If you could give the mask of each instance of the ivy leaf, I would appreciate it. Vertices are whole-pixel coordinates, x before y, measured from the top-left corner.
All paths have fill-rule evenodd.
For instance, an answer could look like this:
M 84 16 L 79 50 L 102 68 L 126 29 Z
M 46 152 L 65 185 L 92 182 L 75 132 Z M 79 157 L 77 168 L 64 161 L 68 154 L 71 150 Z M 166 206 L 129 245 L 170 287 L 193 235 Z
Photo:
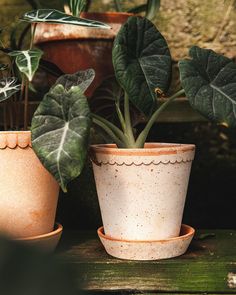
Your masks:
M 0 79 L 0 102 L 5 100 L 9 98 L 14 94 L 16 93 L 20 90 L 21 86 L 20 84 L 17 84 L 17 78 L 13 77 L 9 77 L 11 78 L 6 78 Z
M 204 116 L 211 120 L 221 123 L 224 123 L 232 127 L 236 127 L 236 64 L 230 59 L 222 55 L 216 53 L 212 50 L 204 49 L 195 46 L 190 49 L 190 53 L 191 60 L 183 60 L 179 62 L 180 76 L 182 85 L 192 107 L 200 112 Z
M 78 71 L 77 73 L 73 74 L 66 74 L 58 78 L 55 84 L 61 84 L 67 90 L 68 90 L 73 86 L 79 86 L 82 92 L 84 93 L 91 84 L 93 82 L 95 75 L 95 71 L 92 69 L 88 69 L 83 71 Z
M 54 9 L 37 9 L 39 10 L 35 10 L 25 13 L 21 18 L 21 20 L 32 23 L 39 23 L 41 22 L 46 23 L 67 24 L 82 26 L 91 27 L 97 28 L 110 29 L 110 26 L 101 22 L 87 19 L 79 18 L 62 12 Z
M 114 67 L 117 80 L 128 95 L 132 103 L 142 112 L 148 116 L 156 109 L 156 96 L 155 89 L 158 88 L 164 92 L 166 92 L 169 86 L 171 74 L 171 58 L 167 43 L 161 34 L 151 22 L 147 19 L 133 16 L 129 18 L 127 22 L 121 28 L 115 40 L 112 54 Z
M 39 66 L 40 59 L 43 53 L 41 50 L 37 49 L 32 49 L 34 50 L 18 51 L 13 51 L 9 53 L 8 54 L 13 57 L 15 57 L 15 60 L 17 67 L 21 73 L 25 74 L 30 82 L 31 80 L 32 82 L 33 77 Z
M 32 144 L 34 150 L 44 166 L 55 178 L 59 183 L 63 191 L 66 192 L 67 184 L 81 173 L 86 158 L 89 136 L 91 122 L 90 113 L 87 100 L 83 94 L 79 86 L 74 86 L 68 91 L 60 84 L 52 88 L 48 94 L 46 94 L 36 111 L 33 118 L 31 130 L 32 132 Z

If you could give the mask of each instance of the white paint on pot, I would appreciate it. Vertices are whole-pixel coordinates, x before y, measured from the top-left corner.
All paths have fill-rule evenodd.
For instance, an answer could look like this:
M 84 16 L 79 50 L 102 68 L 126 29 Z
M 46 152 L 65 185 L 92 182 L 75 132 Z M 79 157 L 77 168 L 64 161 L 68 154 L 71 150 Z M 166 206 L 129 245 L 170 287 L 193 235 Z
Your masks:
M 192 161 L 194 157 L 195 149 L 195 145 L 156 143 L 147 143 L 144 149 L 118 149 L 113 145 L 93 145 L 91 148 L 91 155 L 97 190 L 105 234 L 113 238 L 125 240 L 161 240 L 179 236 L 183 213 L 188 184 Z
M 49 233 L 53 230 L 54 225 L 59 189 L 57 182 L 49 172 L 44 168 L 31 147 L 31 131 L 14 131 L 12 132 L 0 132 L 0 233 L 8 236 L 12 238 L 22 238 L 36 236 Z

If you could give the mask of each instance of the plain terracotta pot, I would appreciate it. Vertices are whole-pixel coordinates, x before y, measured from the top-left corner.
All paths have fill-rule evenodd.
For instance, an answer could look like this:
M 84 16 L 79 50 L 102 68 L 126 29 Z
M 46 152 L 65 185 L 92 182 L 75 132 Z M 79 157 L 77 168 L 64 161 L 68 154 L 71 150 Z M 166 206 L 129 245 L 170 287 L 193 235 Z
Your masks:
M 17 131 L 15 132 L 0 132 L 0 221 L 0 233 L 5 234 L 13 238 L 21 238 L 42 235 L 50 232 L 53 230 L 59 190 L 59 186 L 51 174 L 44 168 L 31 147 L 31 131 Z
M 126 13 L 119 13 L 109 12 L 107 13 L 82 13 L 82 17 L 103 22 L 111 26 L 111 29 L 105 29 L 81 27 L 71 25 L 38 23 L 36 29 L 34 42 L 44 51 L 44 58 L 54 63 L 65 73 L 74 73 L 80 70 L 85 70 L 89 68 L 93 68 L 96 74 L 95 78 L 89 89 L 85 94 L 90 97 L 95 90 L 107 76 L 114 75 L 114 72 L 112 62 L 112 53 L 113 41 L 121 26 L 132 14 Z
M 103 145 L 95 145 L 91 147 L 91 156 L 99 201 L 105 234 L 110 237 L 123 240 L 160 240 L 167 239 L 179 236 L 188 184 L 192 161 L 194 157 L 195 149 L 195 145 L 156 143 L 147 143 L 144 149 L 117 149 L 113 144 Z

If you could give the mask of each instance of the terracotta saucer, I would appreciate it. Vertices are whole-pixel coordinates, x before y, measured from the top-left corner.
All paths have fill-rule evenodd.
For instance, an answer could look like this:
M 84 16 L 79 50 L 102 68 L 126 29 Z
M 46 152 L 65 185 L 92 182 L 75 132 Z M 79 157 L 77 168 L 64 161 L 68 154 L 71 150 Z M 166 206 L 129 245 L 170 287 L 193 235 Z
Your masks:
M 174 257 L 179 256 L 185 253 L 193 237 L 195 232 L 194 228 L 187 225 L 182 224 L 181 229 L 180 236 L 164 240 L 144 241 L 135 241 L 123 240 L 115 239 L 104 234 L 104 228 L 100 227 L 97 231 L 99 237 L 108 254 L 115 257 L 123 259 L 136 260 L 154 260 L 170 258 Z
M 49 233 L 41 235 L 31 237 L 27 238 L 23 238 L 15 239 L 15 240 L 34 247 L 42 251 L 49 253 L 54 251 L 61 237 L 62 231 L 63 231 L 63 227 L 61 224 L 57 223 L 56 223 L 53 231 Z

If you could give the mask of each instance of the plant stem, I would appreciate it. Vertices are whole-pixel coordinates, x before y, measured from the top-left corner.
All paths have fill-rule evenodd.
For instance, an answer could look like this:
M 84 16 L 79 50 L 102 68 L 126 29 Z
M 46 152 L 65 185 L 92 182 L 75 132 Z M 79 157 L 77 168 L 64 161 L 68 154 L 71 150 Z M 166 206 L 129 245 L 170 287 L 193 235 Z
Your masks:
M 92 113 L 92 118 L 93 118 L 101 122 L 107 126 L 115 135 L 115 136 L 119 138 L 119 140 L 124 141 L 122 142 L 126 143 L 126 138 L 124 134 L 120 129 L 110 122 L 104 118 L 103 118 L 98 115 Z
M 124 107 L 125 125 L 125 132 L 128 138 L 128 142 L 129 148 L 131 148 L 135 146 L 135 141 L 132 127 L 131 122 L 130 114 L 129 103 L 129 99 L 127 93 L 125 93 L 124 100 Z
M 124 147 L 124 145 L 122 141 L 118 138 L 108 126 L 99 120 L 95 118 L 93 118 L 93 122 L 103 129 L 110 137 L 110 138 L 114 140 L 114 141 L 117 145 L 117 146 L 121 148 L 122 147 Z
M 146 126 L 142 132 L 140 134 L 137 139 L 135 144 L 136 148 L 143 148 L 147 137 L 150 130 L 153 125 L 154 124 L 161 113 L 161 112 L 165 110 L 170 103 L 176 98 L 181 95 L 184 94 L 184 90 L 182 89 L 176 93 L 172 96 L 155 111 L 149 120 Z
M 116 9 L 118 12 L 122 12 L 122 8 L 121 4 L 119 0 L 114 0 L 114 2 Z
M 25 91 L 24 95 L 25 93 L 24 98 L 24 130 L 27 130 L 28 124 L 28 94 L 29 82 L 27 78 L 25 80 Z
M 119 103 L 115 102 L 116 110 L 122 129 L 124 133 L 125 131 L 125 121 L 122 113 L 120 109 Z
M 30 51 L 32 49 L 34 41 L 35 33 L 37 25 L 37 23 L 33 23 L 32 26 L 31 38 L 30 43 Z

